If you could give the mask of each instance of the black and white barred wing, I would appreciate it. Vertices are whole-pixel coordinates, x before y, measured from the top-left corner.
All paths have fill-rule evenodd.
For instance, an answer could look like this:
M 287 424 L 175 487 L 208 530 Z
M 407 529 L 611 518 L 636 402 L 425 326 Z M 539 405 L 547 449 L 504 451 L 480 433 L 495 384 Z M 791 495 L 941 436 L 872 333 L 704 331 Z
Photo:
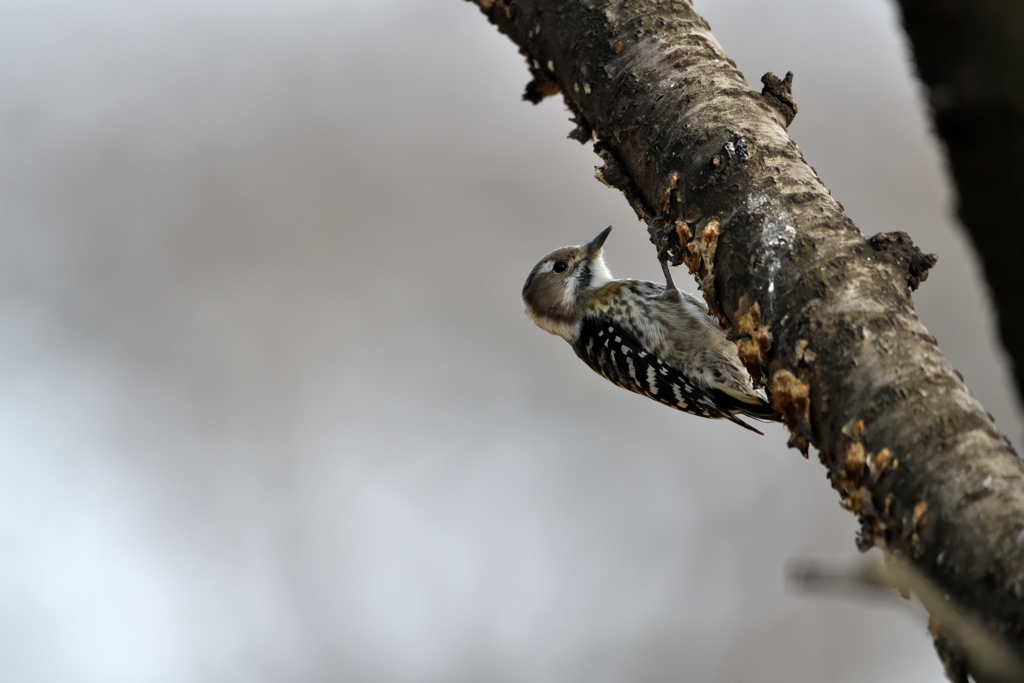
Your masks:
M 573 347 L 578 356 L 599 374 L 619 386 L 648 397 L 673 408 L 702 417 L 727 419 L 755 432 L 761 433 L 718 405 L 715 398 L 680 372 L 645 349 L 632 334 L 605 317 L 585 317 L 579 337 Z

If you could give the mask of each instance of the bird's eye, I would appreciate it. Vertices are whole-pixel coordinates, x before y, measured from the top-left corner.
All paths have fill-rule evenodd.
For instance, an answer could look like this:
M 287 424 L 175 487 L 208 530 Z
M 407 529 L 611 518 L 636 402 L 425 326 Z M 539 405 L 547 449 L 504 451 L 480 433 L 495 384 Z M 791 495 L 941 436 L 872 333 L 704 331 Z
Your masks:
M 566 271 L 568 267 L 567 262 L 563 261 L 557 261 L 553 267 L 554 272 L 558 273 L 562 273 Z

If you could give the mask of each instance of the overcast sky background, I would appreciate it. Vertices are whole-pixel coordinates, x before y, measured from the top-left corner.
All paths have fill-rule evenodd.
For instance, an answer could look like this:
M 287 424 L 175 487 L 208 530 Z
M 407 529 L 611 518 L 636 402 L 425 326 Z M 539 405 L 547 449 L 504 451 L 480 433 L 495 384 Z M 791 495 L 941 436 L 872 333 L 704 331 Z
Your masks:
M 615 275 L 661 279 L 651 246 L 622 196 L 594 181 L 592 149 L 565 138 L 572 126 L 559 97 L 534 107 L 519 100 L 529 75 L 514 46 L 462 0 L 56 2 L 3 0 L 0 4 L 0 679 L 13 683 L 428 682 L 942 682 L 922 617 L 904 603 L 799 595 L 785 584 L 785 563 L 797 557 L 856 562 L 854 517 L 840 508 L 819 464 L 787 449 L 781 426 L 761 438 L 725 423 L 685 416 L 611 386 L 580 363 L 566 344 L 534 328 L 522 313 L 518 292 L 539 257 L 615 224 L 605 252 Z M 720 43 L 755 85 L 764 71 L 794 71 L 799 113 L 790 134 L 865 234 L 903 229 L 941 260 L 915 298 L 922 320 L 1018 449 L 1024 430 L 975 260 L 952 217 L 949 186 L 892 5 L 882 0 L 698 0 Z

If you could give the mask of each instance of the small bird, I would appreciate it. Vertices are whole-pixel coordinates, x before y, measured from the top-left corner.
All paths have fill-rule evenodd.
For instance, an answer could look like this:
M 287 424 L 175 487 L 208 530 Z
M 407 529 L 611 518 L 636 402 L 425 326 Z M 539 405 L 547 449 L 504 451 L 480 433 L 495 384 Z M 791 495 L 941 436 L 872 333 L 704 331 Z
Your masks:
M 759 434 L 763 434 L 736 416 L 743 415 L 762 420 L 779 420 L 761 393 L 754 388 L 750 376 L 739 359 L 737 349 L 708 312 L 704 302 L 675 288 L 667 262 L 661 261 L 667 285 L 642 280 L 614 279 L 603 260 L 603 246 L 612 228 L 608 227 L 587 244 L 561 248 L 545 256 L 532 270 L 524 285 L 522 297 L 526 312 L 537 326 L 568 341 L 577 355 L 599 374 L 621 387 L 646 396 L 684 412 L 715 419 L 727 419 Z

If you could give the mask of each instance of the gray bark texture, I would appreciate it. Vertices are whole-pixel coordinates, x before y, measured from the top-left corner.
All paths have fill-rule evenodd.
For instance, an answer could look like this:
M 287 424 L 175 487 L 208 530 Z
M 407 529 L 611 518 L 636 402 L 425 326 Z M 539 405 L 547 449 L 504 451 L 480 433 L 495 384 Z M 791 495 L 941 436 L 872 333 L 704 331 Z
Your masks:
M 1015 199 L 1024 198 L 1024 4 L 1018 0 L 898 0 L 920 78 L 927 86 L 936 131 L 945 145 L 951 173 L 957 188 L 959 215 L 980 256 L 998 317 L 1001 340 L 1012 358 L 1018 396 L 1024 400 L 1024 300 L 1020 295 L 1020 265 L 1024 258 L 1024 218 Z
M 806 161 L 786 130 L 796 113 L 790 79 L 765 74 L 762 92 L 753 91 L 713 37 L 707 24 L 685 0 L 475 0 L 490 20 L 519 46 L 533 74 L 524 97 L 534 102 L 561 91 L 575 116 L 574 138 L 584 143 L 596 135 L 595 150 L 605 162 L 597 177 L 622 191 L 644 221 L 661 256 L 691 269 L 712 311 L 728 326 L 753 377 L 763 379 L 791 434 L 790 444 L 805 452 L 814 444 L 843 503 L 860 521 L 859 548 L 879 547 L 886 553 L 906 561 L 1019 655 L 1024 656 L 1024 465 L 915 316 L 911 294 L 936 260 L 918 250 L 904 232 L 863 236 Z M 948 672 L 969 672 L 979 681 L 994 680 L 944 633 L 935 634 Z

